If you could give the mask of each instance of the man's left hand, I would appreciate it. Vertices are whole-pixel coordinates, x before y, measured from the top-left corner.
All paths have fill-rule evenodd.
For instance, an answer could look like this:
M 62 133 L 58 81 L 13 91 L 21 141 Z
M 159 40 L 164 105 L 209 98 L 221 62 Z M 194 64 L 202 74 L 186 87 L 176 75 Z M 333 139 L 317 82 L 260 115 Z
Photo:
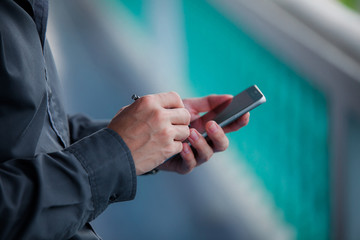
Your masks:
M 227 101 L 230 101 L 234 97 L 230 95 L 212 95 L 202 98 L 192 98 L 183 100 L 185 107 L 191 114 L 191 126 L 195 125 L 197 129 L 205 129 L 211 142 L 211 146 L 206 140 L 195 128 L 190 128 L 190 135 L 188 139 L 195 151 L 194 152 L 188 143 L 183 142 L 183 149 L 180 154 L 167 161 L 157 168 L 161 170 L 172 171 L 182 174 L 188 173 L 198 166 L 210 159 L 214 152 L 218 152 L 226 150 L 229 144 L 229 141 L 225 134 L 226 133 L 236 131 L 248 124 L 250 115 L 248 112 L 235 121 L 222 129 L 215 121 L 208 121 L 200 116 L 200 113 L 209 112 L 215 116 L 217 113 L 211 111 L 221 104 Z

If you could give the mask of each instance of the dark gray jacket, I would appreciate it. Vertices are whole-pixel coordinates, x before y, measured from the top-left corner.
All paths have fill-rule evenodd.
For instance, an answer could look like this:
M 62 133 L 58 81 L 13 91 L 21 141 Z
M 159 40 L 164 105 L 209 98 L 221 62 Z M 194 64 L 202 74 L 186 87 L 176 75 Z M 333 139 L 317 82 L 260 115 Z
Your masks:
M 88 223 L 100 214 L 110 203 L 134 199 L 136 189 L 136 174 L 131 153 L 119 135 L 105 127 L 105 123 L 95 123 L 82 116 L 67 117 L 62 104 L 59 81 L 49 46 L 45 39 L 47 11 L 37 11 L 47 2 L 39 0 L 0 0 L 0 171 L 0 239 L 97 239 L 96 235 L 92 232 Z

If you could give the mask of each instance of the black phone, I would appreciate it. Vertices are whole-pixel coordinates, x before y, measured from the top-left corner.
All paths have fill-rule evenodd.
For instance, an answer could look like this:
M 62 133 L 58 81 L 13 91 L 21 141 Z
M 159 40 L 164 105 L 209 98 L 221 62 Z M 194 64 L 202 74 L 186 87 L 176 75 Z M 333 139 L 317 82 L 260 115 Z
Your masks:
M 197 119 L 190 123 L 190 127 L 196 129 L 203 136 L 209 141 L 207 134 L 204 128 L 205 123 L 211 120 L 213 120 L 219 124 L 219 126 L 224 127 L 228 125 L 236 120 L 246 113 L 260 105 L 266 102 L 266 98 L 257 86 L 253 85 L 236 95 L 232 99 L 221 104 L 198 119 Z M 179 157 L 179 154 L 178 154 L 166 160 L 167 161 L 175 157 Z
M 239 118 L 246 113 L 260 105 L 265 102 L 266 102 L 266 98 L 257 86 L 253 85 L 235 96 L 229 101 L 225 102 L 221 104 L 211 111 L 205 114 L 205 115 L 191 123 L 190 126 L 196 129 L 206 138 L 207 134 L 204 128 L 204 123 L 210 120 L 213 120 L 219 124 L 219 126 L 224 127 L 228 125 Z

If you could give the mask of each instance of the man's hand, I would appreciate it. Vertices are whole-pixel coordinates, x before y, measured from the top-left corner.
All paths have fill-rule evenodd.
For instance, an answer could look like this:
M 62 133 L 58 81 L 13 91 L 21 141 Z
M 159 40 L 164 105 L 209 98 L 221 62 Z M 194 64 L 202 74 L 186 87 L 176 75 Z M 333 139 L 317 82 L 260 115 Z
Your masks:
M 108 127 L 118 133 L 128 146 L 132 154 L 134 160 L 137 176 L 149 171 L 161 164 L 167 159 L 183 150 L 183 146 L 182 141 L 189 137 L 189 133 L 190 114 L 185 108 L 183 103 L 178 94 L 171 92 L 144 96 L 137 100 L 132 104 L 120 110 L 116 116 L 111 121 Z
M 207 118 L 212 115 L 216 116 L 216 112 L 211 112 L 214 109 L 221 104 L 232 99 L 232 95 L 211 95 L 206 97 L 200 98 L 187 99 L 183 100 L 184 105 L 191 115 L 191 125 L 197 128 L 206 130 L 208 136 L 212 143 L 210 146 L 203 136 L 194 128 L 190 129 L 189 141 L 196 151 L 196 153 L 193 152 L 188 143 L 183 143 L 183 148 L 179 156 L 175 157 L 161 165 L 158 168 L 162 170 L 173 171 L 183 174 L 190 172 L 195 167 L 209 160 L 215 151 L 217 152 L 226 150 L 229 144 L 229 140 L 225 135 L 225 133 L 235 131 L 248 124 L 250 113 L 245 114 L 237 120 L 222 129 L 215 121 L 208 121 L 200 116 L 199 113 L 211 111 Z

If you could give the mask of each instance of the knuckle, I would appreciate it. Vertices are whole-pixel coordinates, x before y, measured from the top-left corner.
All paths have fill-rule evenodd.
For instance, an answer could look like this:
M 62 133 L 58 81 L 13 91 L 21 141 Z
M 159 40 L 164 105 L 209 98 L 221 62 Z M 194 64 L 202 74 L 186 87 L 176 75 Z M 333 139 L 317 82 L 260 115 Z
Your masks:
M 141 105 L 145 106 L 146 107 L 150 106 L 151 104 L 152 106 L 153 99 L 153 95 L 147 95 L 145 96 L 144 96 L 138 99 L 137 101 L 139 101 Z
M 172 129 L 173 128 L 164 128 L 162 131 L 162 136 L 167 140 L 169 140 L 169 137 L 171 141 L 172 140 L 174 132 Z
M 187 164 L 187 165 L 183 167 L 183 171 L 180 173 L 184 175 L 190 173 L 196 166 L 196 161 L 191 161 L 191 162 Z
M 184 111 L 183 109 L 185 115 L 186 125 L 189 125 L 190 124 L 191 116 L 190 112 L 186 109 L 184 107 Z
M 204 162 L 208 162 L 213 155 L 213 152 L 210 152 L 212 153 L 207 154 L 204 159 Z
M 163 155 L 166 157 L 164 158 L 169 158 L 167 157 L 171 156 L 172 152 L 171 146 L 169 145 L 165 146 L 163 148 Z
M 153 113 L 153 117 L 154 121 L 158 123 L 162 123 L 165 119 L 165 116 L 162 110 L 160 109 L 155 109 Z
M 206 162 L 210 160 L 210 159 L 213 155 L 214 154 L 214 150 L 213 149 L 209 149 L 200 153 L 197 159 L 199 164 L 199 165 Z
M 170 94 L 170 95 L 177 100 L 180 104 L 180 105 L 184 106 L 184 105 L 180 96 L 177 92 L 173 91 L 172 91 L 168 93 Z
M 182 151 L 183 147 L 182 143 L 180 142 L 175 142 L 174 146 L 175 145 L 174 149 L 175 147 L 174 151 L 175 149 L 176 153 L 180 153 Z
M 170 91 L 169 94 L 176 98 L 180 100 L 181 99 L 179 94 L 178 93 L 174 91 Z
M 177 153 L 181 152 L 182 148 L 182 144 L 180 143 L 172 142 L 174 143 L 168 144 L 168 145 L 164 147 L 164 153 L 165 151 L 164 156 L 165 154 L 168 158 L 169 157 Z

